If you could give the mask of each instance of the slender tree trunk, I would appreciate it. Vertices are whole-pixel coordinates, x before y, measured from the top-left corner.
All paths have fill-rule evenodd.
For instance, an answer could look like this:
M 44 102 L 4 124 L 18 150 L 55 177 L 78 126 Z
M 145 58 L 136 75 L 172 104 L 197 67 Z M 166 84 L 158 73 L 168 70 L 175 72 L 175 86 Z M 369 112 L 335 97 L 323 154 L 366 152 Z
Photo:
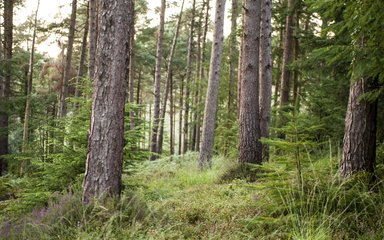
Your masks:
M 242 80 L 241 82 L 242 76 L 242 70 L 241 72 L 242 67 L 244 48 L 243 38 L 242 37 L 240 41 L 239 52 L 239 57 L 238 70 L 239 68 L 238 75 L 237 94 L 237 113 L 238 121 L 240 118 L 240 110 L 241 100 L 241 96 Z M 242 14 L 242 26 L 244 29 L 244 14 Z M 242 35 L 244 34 L 244 30 L 242 30 Z
M 160 110 L 160 95 L 161 73 L 161 67 L 163 55 L 163 44 L 164 28 L 165 4 L 166 6 L 165 0 L 161 0 L 160 21 L 158 32 L 157 46 L 156 59 L 155 81 L 154 92 L 155 100 L 154 101 L 153 124 L 152 129 L 151 146 L 150 150 L 153 154 L 151 155 L 150 160 L 155 160 L 158 158 L 155 154 L 157 151 L 157 142 L 159 122 Z
M 138 78 L 137 88 L 136 95 L 136 104 L 139 105 L 140 103 L 141 86 L 142 76 L 142 68 L 140 65 L 139 69 Z
M 229 85 L 227 111 L 228 109 L 227 116 L 227 120 L 230 121 L 230 117 L 234 109 L 232 109 L 234 98 L 234 91 L 235 80 L 236 70 L 237 40 L 237 29 L 238 7 L 238 0 L 232 0 L 231 21 L 230 47 L 229 52 L 230 59 L 229 66 L 230 70 L 229 77 Z
M 262 162 L 260 137 L 259 114 L 259 56 L 260 28 L 261 0 L 245 0 L 243 15 L 244 15 L 243 49 L 241 69 L 241 91 L 240 114 L 239 121 L 240 125 L 239 134 L 239 155 L 238 159 L 239 163 L 256 163 L 258 164 Z
M 168 60 L 167 66 L 166 87 L 164 97 L 162 104 L 162 107 L 160 111 L 160 115 L 159 130 L 157 146 L 157 153 L 160 154 L 162 153 L 163 144 L 164 124 L 166 111 L 167 101 L 169 93 L 171 81 L 172 73 L 172 66 L 174 54 L 176 49 L 177 41 L 178 39 L 180 26 L 184 4 L 184 0 L 183 0 L 180 11 L 177 23 L 175 32 L 173 38 L 171 49 Z
M 68 40 L 66 59 L 64 67 L 63 83 L 62 86 L 60 102 L 60 107 L 59 116 L 64 118 L 67 114 L 67 102 L 69 83 L 71 75 L 71 67 L 73 48 L 76 20 L 77 4 L 77 0 L 72 0 L 72 10 L 71 14 L 69 31 Z
M 134 62 L 135 56 L 134 50 L 135 40 L 135 14 L 136 16 L 134 1 L 131 1 L 130 11 L 131 13 L 131 20 L 130 33 L 131 31 L 130 40 L 130 55 L 129 76 L 129 85 L 128 89 L 129 95 L 129 102 L 132 106 L 133 105 L 135 101 L 134 96 L 134 86 L 135 66 Z M 130 130 L 133 130 L 135 127 L 135 111 L 131 108 L 130 115 Z
M 29 120 L 31 112 L 31 98 L 33 79 L 34 64 L 35 46 L 36 37 L 38 12 L 40 4 L 40 0 L 38 0 L 34 18 L 34 25 L 31 50 L 29 62 L 28 76 L 26 93 L 27 99 L 26 98 L 25 113 L 23 131 L 23 144 L 22 151 L 26 153 L 27 149 L 29 141 Z M 22 172 L 21 170 L 21 174 L 22 176 Z
M 11 58 L 12 60 L 13 37 L 13 13 L 14 1 L 10 0 L 8 1 L 4 1 L 4 11 L 3 15 L 4 21 L 4 49 L 5 61 L 4 78 L 0 78 L 0 99 L 3 105 L 7 103 L 10 95 L 10 88 L 12 72 L 12 65 Z M 9 117 L 7 109 L 1 109 L 0 112 L 0 176 L 7 171 L 7 164 L 5 160 L 2 156 L 8 154 L 8 133 Z
M 192 119 L 193 125 L 191 141 L 191 151 L 195 151 L 196 149 L 197 133 L 198 129 L 197 121 L 198 123 L 198 114 L 199 108 L 198 110 L 199 100 L 200 90 L 201 80 L 199 76 L 194 77 L 194 92 L 193 117 L 193 121 Z M 201 57 L 201 49 L 202 27 L 202 22 L 205 5 L 205 3 L 204 2 L 201 10 L 199 14 L 198 26 L 197 31 L 197 46 L 196 67 L 196 73 L 199 74 L 201 70 L 200 70 L 202 66 Z
M 372 173 L 374 172 L 376 153 L 376 139 L 377 117 L 377 109 L 378 101 L 369 102 L 361 99 L 361 96 L 373 89 L 372 79 L 359 78 L 357 81 L 353 80 L 350 87 L 350 91 L 345 123 L 345 132 L 344 136 L 342 158 L 340 164 L 340 172 L 343 177 L 346 177 L 356 172 L 365 171 Z
M 225 0 L 216 0 L 216 8 L 214 30 L 209 74 L 208 87 L 206 98 L 203 126 L 202 140 L 200 148 L 199 165 L 200 169 L 210 168 L 212 163 L 211 161 L 213 152 L 215 123 L 217 106 L 217 101 L 219 84 L 219 80 L 220 68 L 223 45 L 223 30 L 224 20 L 225 4 Z
M 192 7 L 192 13 L 190 25 L 189 37 L 188 48 L 187 69 L 186 83 L 185 88 L 186 88 L 185 105 L 184 122 L 183 143 L 183 151 L 184 155 L 187 152 L 188 148 L 188 144 L 189 122 L 190 100 L 191 85 L 192 81 L 192 62 L 193 40 L 195 20 L 195 5 L 196 1 L 194 0 L 193 0 Z
M 272 6 L 272 0 L 262 0 L 261 3 L 262 8 L 261 17 L 261 26 L 260 49 L 260 129 L 261 137 L 265 138 L 269 138 L 269 129 L 271 109 L 272 95 L 272 75 L 271 44 L 272 27 L 271 22 L 272 16 L 271 12 Z M 269 146 L 266 144 L 262 144 L 262 160 L 266 163 L 269 159 Z
M 95 71 L 96 53 L 97 42 L 98 30 L 98 1 L 96 0 L 89 0 L 89 31 L 90 29 L 89 36 L 89 64 L 88 73 L 89 77 L 93 82 L 94 78 Z
M 288 65 L 292 62 L 293 34 L 293 20 L 294 10 L 293 12 L 294 4 L 294 0 L 287 0 L 288 2 L 288 14 L 286 18 L 285 34 L 284 39 L 284 47 L 283 60 L 281 80 L 280 108 L 281 107 L 283 107 L 287 105 L 289 101 L 290 85 L 291 74 L 291 70 L 288 69 Z
M 81 80 L 84 76 L 84 71 L 86 55 L 87 47 L 87 42 L 89 30 L 89 3 L 88 1 L 87 8 L 87 13 L 85 25 L 82 42 L 81 49 L 80 59 L 77 77 L 76 81 L 75 96 L 77 98 L 79 98 L 81 94 L 80 87 L 81 83 Z M 77 109 L 79 107 L 77 103 L 76 105 Z
M 205 78 L 205 73 L 204 64 L 206 57 L 205 48 L 206 50 L 206 42 L 208 29 L 209 21 L 209 11 L 210 9 L 209 0 L 206 0 L 204 3 L 206 8 L 204 24 L 204 29 L 202 37 L 201 48 L 201 52 L 200 57 L 202 58 L 198 61 L 202 62 L 200 63 L 199 82 L 200 80 L 199 92 L 199 98 L 198 103 L 199 107 L 196 126 L 197 124 L 196 143 L 196 148 L 195 146 L 196 151 L 200 151 L 201 128 L 201 114 L 200 105 L 203 102 L 202 83 Z
M 97 55 L 93 101 L 86 167 L 86 171 L 83 184 L 83 202 L 89 202 L 95 198 L 114 197 L 119 197 L 121 193 L 121 182 L 123 159 L 124 135 L 124 112 L 128 74 L 127 67 L 129 63 L 130 16 L 125 12 L 131 6 L 131 0 L 102 0 L 100 6 L 101 25 L 97 47 Z
M 179 155 L 181 155 L 183 154 L 182 149 L 182 140 L 183 132 L 182 125 L 183 117 L 183 113 L 184 89 L 184 75 L 181 79 L 180 90 L 179 109 L 180 107 L 179 116 L 179 132 L 178 143 L 179 143 L 178 147 L 178 151 Z
M 174 100 L 173 93 L 174 95 L 173 86 L 173 73 L 171 70 L 170 77 L 170 116 L 170 154 L 171 156 L 174 155 L 174 147 L 175 143 L 174 138 L 175 140 L 175 133 L 174 135 L 175 129 L 175 125 L 174 117 L 175 119 L 174 112 Z

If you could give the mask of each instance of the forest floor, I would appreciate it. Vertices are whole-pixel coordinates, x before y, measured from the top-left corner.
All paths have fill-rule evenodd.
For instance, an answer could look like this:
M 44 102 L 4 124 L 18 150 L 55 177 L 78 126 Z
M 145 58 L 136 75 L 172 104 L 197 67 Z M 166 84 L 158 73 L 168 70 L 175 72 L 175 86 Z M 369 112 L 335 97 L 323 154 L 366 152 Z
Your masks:
M 199 171 L 197 164 L 198 155 L 194 152 L 181 157 L 163 158 L 156 161 L 147 161 L 138 165 L 124 175 L 123 180 L 124 191 L 120 200 L 95 203 L 91 205 L 81 204 L 81 184 L 71 190 L 58 193 L 43 207 L 33 209 L 32 213 L 26 213 L 11 221 L 0 217 L 0 239 L 163 239 L 293 239 L 384 239 L 384 194 L 384 183 L 379 180 L 374 183 L 367 183 L 366 175 L 359 175 L 347 181 L 341 181 L 337 173 L 337 158 L 322 157 L 302 159 L 302 175 L 299 182 L 296 165 L 291 156 L 274 157 L 272 162 L 261 165 L 246 165 L 239 167 L 234 160 L 221 157 L 214 157 L 212 170 Z M 13 207 L 22 203 L 20 198 Z

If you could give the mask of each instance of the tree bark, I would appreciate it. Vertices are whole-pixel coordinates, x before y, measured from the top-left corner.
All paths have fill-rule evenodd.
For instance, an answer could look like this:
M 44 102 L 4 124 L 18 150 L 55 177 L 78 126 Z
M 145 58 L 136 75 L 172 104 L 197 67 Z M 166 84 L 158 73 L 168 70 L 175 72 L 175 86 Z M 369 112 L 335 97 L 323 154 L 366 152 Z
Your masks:
M 184 91 L 184 75 L 181 79 L 180 88 L 179 109 L 180 107 L 179 116 L 179 130 L 178 143 L 179 143 L 178 147 L 178 151 L 179 155 L 181 155 L 183 154 L 182 149 L 182 144 L 183 128 L 182 130 L 183 123 L 182 125 L 183 119 L 183 115 Z
M 269 129 L 271 109 L 272 93 L 272 75 L 271 44 L 272 27 L 271 22 L 272 16 L 271 12 L 272 6 L 272 0 L 262 0 L 261 3 L 262 8 L 261 17 L 261 26 L 260 49 L 260 129 L 261 137 L 265 138 L 269 138 Z M 262 144 L 262 160 L 266 163 L 269 159 L 269 146 L 266 144 Z
M 293 32 L 293 20 L 294 10 L 293 12 L 294 4 L 294 0 L 287 0 L 288 2 L 288 14 L 286 18 L 285 34 L 284 39 L 284 47 L 283 60 L 281 80 L 280 108 L 281 107 L 283 107 L 287 105 L 289 101 L 290 90 L 290 86 L 291 70 L 288 69 L 288 65 L 292 62 Z
M 88 152 L 86 166 L 86 171 L 83 184 L 83 202 L 89 202 L 94 198 L 115 197 L 119 197 L 121 192 L 121 180 L 123 160 L 124 134 L 124 110 L 127 86 L 129 56 L 130 22 L 131 18 L 126 12 L 131 3 L 131 0 L 102 0 L 100 3 L 100 29 L 97 47 L 97 56 L 93 99 L 90 134 L 88 144 Z
M 213 36 L 213 43 L 212 48 L 209 74 L 208 87 L 206 97 L 204 117 L 203 125 L 202 140 L 200 147 L 199 164 L 200 169 L 210 168 L 212 164 L 212 159 L 214 139 L 215 120 L 216 118 L 217 102 L 219 83 L 219 79 L 221 59 L 223 47 L 223 30 L 224 20 L 225 4 L 225 0 L 216 0 L 214 31 Z
M 89 36 L 89 65 L 88 72 L 89 78 L 90 78 L 92 82 L 94 80 L 96 56 L 97 41 L 98 33 L 98 1 L 96 0 L 89 0 L 89 31 L 90 29 Z
M 231 25 L 230 44 L 229 53 L 230 59 L 229 66 L 230 70 L 229 77 L 229 84 L 228 99 L 227 110 L 228 108 L 227 116 L 227 120 L 230 120 L 230 117 L 234 110 L 235 109 L 232 109 L 234 98 L 234 91 L 236 70 L 237 42 L 237 29 L 238 7 L 238 0 L 232 0 L 231 21 Z
M 134 86 L 135 66 L 135 61 L 134 63 L 135 55 L 134 51 L 135 39 L 135 14 L 136 16 L 134 1 L 131 1 L 130 11 L 131 15 L 131 20 L 130 33 L 131 31 L 130 38 L 130 55 L 129 76 L 129 83 L 128 88 L 129 102 L 131 106 L 135 103 L 134 92 Z M 135 127 L 135 111 L 131 108 L 130 114 L 130 130 L 133 130 Z
M 174 34 L 171 48 L 168 60 L 167 67 L 166 84 L 164 98 L 162 103 L 162 107 L 160 111 L 159 132 L 158 136 L 157 149 L 157 153 L 161 155 L 163 148 L 163 143 L 164 125 L 166 110 L 167 102 L 169 93 L 171 86 L 170 87 L 172 75 L 172 67 L 173 59 L 176 48 L 177 41 L 178 39 L 180 26 L 184 4 L 184 0 L 183 0 L 180 11 L 178 19 L 176 26 L 176 29 Z
M 377 109 L 378 101 L 369 102 L 365 100 L 360 99 L 362 95 L 373 89 L 372 86 L 368 79 L 361 78 L 351 83 L 347 111 L 345 121 L 345 131 L 343 145 L 342 158 L 340 164 L 340 170 L 341 176 L 346 177 L 356 172 L 365 171 L 372 173 L 374 172 L 376 153 L 376 139 L 377 117 Z
M 193 43 L 193 39 L 195 20 L 195 6 L 196 0 L 193 0 L 192 7 L 192 13 L 189 32 L 188 50 L 187 67 L 186 84 L 185 86 L 186 90 L 184 116 L 184 122 L 183 143 L 183 151 L 184 155 L 187 152 L 188 148 L 188 144 L 189 122 L 190 100 L 191 85 L 192 81 L 192 59 Z
M 262 162 L 261 153 L 260 133 L 259 118 L 259 58 L 260 28 L 261 0 L 245 0 L 243 13 L 244 17 L 243 48 L 241 71 L 241 89 L 240 114 L 239 121 L 240 125 L 239 134 L 239 155 L 238 159 L 239 163 L 255 163 L 259 164 Z
M 160 18 L 160 22 L 158 30 L 157 48 L 156 57 L 155 81 L 154 88 L 154 101 L 153 120 L 152 133 L 151 142 L 151 146 L 150 150 L 153 154 L 151 155 L 150 160 L 157 160 L 156 152 L 157 154 L 157 142 L 159 122 L 160 110 L 160 95 L 161 73 L 161 67 L 163 55 L 163 45 L 164 27 L 164 23 L 165 9 L 166 5 L 165 0 L 161 0 Z
M 175 152 L 174 148 L 175 144 L 174 138 L 175 140 L 175 123 L 174 118 L 175 120 L 174 111 L 174 101 L 173 92 L 174 94 L 173 88 L 174 90 L 173 81 L 173 73 L 171 70 L 170 77 L 170 116 L 170 153 L 171 157 Z
M 3 16 L 4 22 L 4 51 L 5 61 L 4 78 L 0 78 L 0 96 L 1 104 L 7 104 L 10 96 L 10 87 L 12 72 L 12 62 L 13 34 L 13 13 L 14 1 L 10 0 L 8 1 L 4 1 L 4 12 Z M 0 176 L 7 171 L 7 164 L 5 160 L 2 156 L 8 154 L 8 135 L 9 115 L 7 109 L 2 108 L 0 111 Z

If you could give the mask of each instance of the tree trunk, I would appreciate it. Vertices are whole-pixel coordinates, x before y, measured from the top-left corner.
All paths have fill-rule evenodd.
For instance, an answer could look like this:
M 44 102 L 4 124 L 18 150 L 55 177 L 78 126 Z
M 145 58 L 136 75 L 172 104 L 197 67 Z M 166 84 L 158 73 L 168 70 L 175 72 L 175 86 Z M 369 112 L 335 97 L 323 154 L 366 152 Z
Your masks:
M 183 111 L 184 93 L 184 77 L 181 78 L 180 90 L 179 107 L 180 108 L 179 115 L 179 126 L 178 147 L 178 151 L 179 155 L 182 155 L 182 141 L 183 131 L 182 127 L 183 115 Z
M 200 89 L 201 81 L 202 81 L 198 75 L 194 79 L 194 93 L 193 116 L 192 122 L 193 122 L 192 134 L 190 148 L 191 146 L 191 151 L 195 151 L 196 149 L 197 135 L 198 127 L 197 123 L 199 114 L 198 115 L 199 108 L 198 110 L 199 101 Z M 201 10 L 199 14 L 198 26 L 197 31 L 197 41 L 196 45 L 197 45 L 196 67 L 196 74 L 200 74 L 202 66 L 201 57 L 202 52 L 201 50 L 202 28 L 202 22 L 205 5 L 205 3 L 204 2 Z
M 237 45 L 237 29 L 238 7 L 238 0 L 232 0 L 231 21 L 230 47 L 229 52 L 230 59 L 229 66 L 230 70 L 229 77 L 229 85 L 227 111 L 228 109 L 227 115 L 227 119 L 229 122 L 231 114 L 233 113 L 234 109 L 232 109 L 234 98 L 234 91 L 233 93 L 234 88 L 236 71 L 236 67 Z
M 89 66 L 88 71 L 89 77 L 92 81 L 94 80 L 96 56 L 97 39 L 98 35 L 98 1 L 96 0 L 89 0 L 89 31 L 90 29 L 89 36 Z
M 241 96 L 242 80 L 241 82 L 242 77 L 242 73 L 241 68 L 242 70 L 243 55 L 244 51 L 243 46 L 244 48 L 243 38 L 240 39 L 239 54 L 239 60 L 238 67 L 239 71 L 238 72 L 238 76 L 237 95 L 237 117 L 239 121 L 240 116 L 240 112 Z M 244 28 L 244 18 L 244 14 L 242 14 L 242 28 Z M 242 36 L 244 33 L 244 29 L 242 31 Z
M 195 20 L 195 5 L 196 1 L 194 0 L 193 0 L 192 7 L 192 13 L 190 25 L 188 48 L 187 69 L 186 84 L 185 89 L 186 87 L 185 105 L 184 122 L 183 143 L 183 153 L 186 153 L 188 149 L 188 143 L 189 123 L 190 97 L 192 78 L 192 59 L 193 43 L 193 39 Z
M 100 29 L 97 47 L 97 56 L 91 122 L 86 169 L 83 186 L 83 202 L 90 202 L 93 198 L 114 197 L 119 197 L 121 192 L 121 182 L 123 159 L 124 135 L 124 110 L 127 84 L 129 57 L 130 22 L 131 18 L 125 11 L 131 6 L 131 0 L 104 0 L 100 2 Z
M 134 96 L 134 85 L 135 67 L 134 63 L 135 55 L 134 51 L 135 37 L 135 14 L 136 16 L 134 1 L 131 1 L 130 11 L 131 15 L 131 20 L 130 33 L 131 31 L 130 40 L 130 55 L 129 76 L 129 84 L 128 88 L 129 102 L 132 108 L 132 104 L 133 105 L 135 101 Z M 135 127 L 135 111 L 131 108 L 130 115 L 130 130 L 133 130 Z
M 169 56 L 167 66 L 166 84 L 164 98 L 162 103 L 162 107 L 160 113 L 159 132 L 158 136 L 157 149 L 157 153 L 160 154 L 162 153 L 163 144 L 164 124 L 166 111 L 167 101 L 169 93 L 171 81 L 172 73 L 172 67 L 173 59 L 176 48 L 177 41 L 178 39 L 180 26 L 184 4 L 184 0 L 183 0 L 180 11 L 176 27 Z
M 170 79 L 170 118 L 170 154 L 171 156 L 174 155 L 174 150 L 175 140 L 174 142 L 175 136 L 175 124 L 174 117 L 175 119 L 174 112 L 174 101 L 173 92 L 174 94 L 173 87 L 173 73 L 171 70 Z
M 26 152 L 27 150 L 28 145 L 29 141 L 29 124 L 31 112 L 31 98 L 33 79 L 34 64 L 35 46 L 36 37 L 37 25 L 37 20 L 38 12 L 40 4 L 40 0 L 38 0 L 34 18 L 34 26 L 32 39 L 31 54 L 30 52 L 29 64 L 26 93 L 26 97 L 25 114 L 24 118 L 23 135 L 23 141 L 22 152 Z M 22 169 L 21 171 L 21 176 L 22 174 Z
M 238 159 L 239 163 L 256 163 L 258 164 L 262 162 L 260 137 L 259 114 L 259 47 L 260 27 L 261 1 L 246 0 L 244 6 L 244 24 L 242 57 L 241 72 L 241 89 L 240 114 L 239 121 L 240 125 L 239 134 L 239 155 Z
M 198 61 L 202 62 L 200 63 L 199 82 L 200 82 L 199 91 L 200 92 L 198 101 L 199 107 L 196 126 L 197 131 L 196 136 L 196 148 L 195 146 L 196 151 L 200 151 L 201 128 L 201 117 L 200 104 L 203 102 L 202 83 L 205 77 L 205 73 L 204 64 L 206 57 L 205 51 L 206 47 L 206 42 L 208 29 L 209 21 L 209 11 L 210 9 L 209 4 L 209 0 L 206 0 L 204 3 L 206 7 L 205 17 L 204 24 L 204 28 L 201 45 L 201 52 L 200 57 L 202 58 Z
M 215 123 L 217 106 L 217 102 L 219 83 L 219 79 L 221 59 L 223 47 L 223 30 L 224 20 L 225 4 L 225 0 L 216 0 L 216 8 L 212 48 L 209 74 L 208 87 L 206 97 L 204 117 L 203 125 L 202 140 L 200 148 L 199 165 L 200 169 L 210 168 L 212 164 L 211 161 L 213 152 L 214 136 Z
M 4 20 L 4 49 L 5 61 L 4 78 L 0 78 L 0 99 L 2 104 L 7 104 L 10 94 L 10 87 L 12 72 L 12 62 L 13 34 L 13 9 L 14 5 L 13 0 L 4 1 L 4 12 L 3 16 Z M 7 109 L 2 108 L 0 111 L 0 176 L 6 172 L 7 168 L 7 164 L 5 160 L 2 156 L 8 154 L 8 135 L 9 115 Z
M 378 101 L 370 102 L 360 99 L 362 95 L 372 90 L 372 83 L 370 83 L 368 79 L 360 78 L 360 79 L 351 83 L 347 111 L 345 121 L 345 132 L 344 136 L 342 158 L 340 164 L 340 172 L 343 177 L 346 177 L 356 172 L 365 171 L 372 173 L 374 172 L 376 152 L 376 138 L 377 116 L 377 109 Z
M 269 129 L 271 109 L 272 93 L 272 72 L 271 49 L 271 40 L 272 28 L 271 21 L 272 17 L 271 13 L 272 5 L 272 0 L 262 0 L 261 3 L 262 8 L 261 17 L 261 26 L 260 49 L 260 129 L 261 137 L 265 138 L 269 138 Z M 262 160 L 266 163 L 269 159 L 269 146 L 266 144 L 262 144 Z
M 294 11 L 293 12 L 294 5 L 294 0 L 287 0 L 288 2 L 288 14 L 286 18 L 285 34 L 284 41 L 284 47 L 283 60 L 281 80 L 280 108 L 281 107 L 283 107 L 287 105 L 289 101 L 290 86 L 291 70 L 288 69 L 288 65 L 292 62 L 292 58 L 293 36 L 293 19 Z
M 79 98 L 81 94 L 80 87 L 81 83 L 81 80 L 84 76 L 84 65 L 86 57 L 87 45 L 87 41 L 89 30 L 89 3 L 88 1 L 87 8 L 87 13 L 85 25 L 82 42 L 81 48 L 81 52 L 78 71 L 76 82 L 75 95 L 76 98 Z M 78 109 L 78 104 L 76 104 L 76 105 Z
M 153 154 L 151 155 L 150 160 L 156 160 L 157 158 L 156 154 L 157 150 L 157 142 L 159 122 L 160 110 L 160 95 L 161 73 L 161 67 L 163 55 L 163 44 L 164 28 L 165 4 L 166 6 L 165 0 L 161 0 L 160 21 L 158 32 L 157 46 L 156 59 L 155 80 L 154 89 L 154 103 L 153 120 L 152 133 L 151 142 L 151 146 L 150 150 Z
M 69 31 L 68 40 L 66 59 L 64 67 L 63 83 L 62 86 L 60 102 L 60 107 L 59 116 L 64 118 L 67 114 L 67 103 L 68 91 L 69 83 L 71 75 L 71 64 L 72 60 L 73 46 L 74 40 L 76 19 L 77 5 L 77 0 L 72 0 L 72 10 L 71 14 Z

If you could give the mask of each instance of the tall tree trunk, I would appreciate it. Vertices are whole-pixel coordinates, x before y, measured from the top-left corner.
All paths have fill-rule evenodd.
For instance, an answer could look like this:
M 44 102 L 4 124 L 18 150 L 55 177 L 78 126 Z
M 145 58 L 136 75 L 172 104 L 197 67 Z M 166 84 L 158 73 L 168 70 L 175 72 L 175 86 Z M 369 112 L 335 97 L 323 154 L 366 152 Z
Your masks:
M 176 29 L 174 34 L 171 48 L 168 60 L 167 67 L 166 84 L 164 98 L 162 103 L 162 107 L 160 111 L 159 131 L 158 136 L 157 149 L 157 153 L 160 154 L 162 153 L 163 143 L 164 125 L 166 110 L 167 103 L 169 92 L 171 87 L 170 84 L 171 84 L 172 70 L 173 66 L 172 66 L 174 54 L 176 49 L 177 41 L 178 39 L 180 26 L 184 4 L 184 0 L 183 0 L 180 11 L 178 19 L 176 26 Z
M 174 100 L 173 93 L 174 95 L 173 77 L 173 73 L 171 70 L 170 77 L 170 116 L 170 154 L 171 156 L 174 155 L 174 150 L 175 140 L 174 142 L 175 136 L 175 124 L 174 117 L 175 119 L 174 112 Z
M 261 17 L 261 26 L 260 49 L 260 129 L 261 137 L 265 138 L 269 138 L 269 129 L 271 109 L 272 93 L 272 71 L 271 48 L 272 27 L 271 22 L 272 16 L 271 12 L 272 6 L 272 0 L 262 0 L 261 3 L 262 8 Z M 269 148 L 267 144 L 262 144 L 262 160 L 266 163 L 269 159 Z
M 187 69 L 186 84 L 185 86 L 186 90 L 184 116 L 184 122 L 183 143 L 183 153 L 186 153 L 188 149 L 188 144 L 189 122 L 190 100 L 191 85 L 192 81 L 192 63 L 193 39 L 195 20 L 195 6 L 196 0 L 193 0 L 192 7 L 192 13 L 190 25 L 188 48 Z
M 193 125 L 192 132 L 191 143 L 190 145 L 191 151 L 195 151 L 196 149 L 197 134 L 198 128 L 197 121 L 198 123 L 198 114 L 199 108 L 198 110 L 199 100 L 200 90 L 201 80 L 199 76 L 197 74 L 199 74 L 201 70 L 202 66 L 201 57 L 202 52 L 201 51 L 202 27 L 203 16 L 205 5 L 205 4 L 203 1 L 203 5 L 201 10 L 199 14 L 199 17 L 197 31 L 197 44 L 196 69 L 196 76 L 194 79 L 194 97 L 193 102 L 194 100 L 193 107 L 193 117 L 192 121 Z
M 240 125 L 239 134 L 239 155 L 238 159 L 239 163 L 256 163 L 258 164 L 262 162 L 260 137 L 259 114 L 259 58 L 260 28 L 261 0 L 245 0 L 243 13 L 244 15 L 243 49 L 241 69 L 241 89 L 240 114 L 239 121 Z
M 67 114 L 67 102 L 69 83 L 71 76 L 71 64 L 72 60 L 73 46 L 75 34 L 76 15 L 77 9 L 77 0 L 72 0 L 72 10 L 71 14 L 68 41 L 66 59 L 64 67 L 63 83 L 62 86 L 60 102 L 60 107 L 59 116 L 64 118 Z
M 242 72 L 241 70 L 242 68 L 244 48 L 243 38 L 240 39 L 239 53 L 239 57 L 238 70 L 239 68 L 238 75 L 237 94 L 237 117 L 239 121 L 240 116 L 240 112 L 241 96 L 242 80 L 241 82 L 242 76 Z M 242 23 L 242 28 L 244 28 L 244 14 L 243 13 L 241 17 Z M 244 29 L 242 31 L 242 36 L 244 33 Z
M 81 82 L 81 80 L 84 76 L 84 71 L 86 55 L 87 47 L 87 42 L 89 30 L 89 3 L 88 1 L 87 8 L 87 13 L 84 31 L 82 41 L 80 58 L 78 72 L 76 81 L 75 96 L 77 98 L 79 98 L 81 94 L 80 88 Z M 77 109 L 79 107 L 78 104 L 76 105 Z
M 200 104 L 203 102 L 202 83 L 205 78 L 205 73 L 204 64 L 206 57 L 205 48 L 206 50 L 206 42 L 208 29 L 209 21 L 209 11 L 210 9 L 209 0 L 206 0 L 204 3 L 206 8 L 204 24 L 204 29 L 202 37 L 201 48 L 200 47 L 201 52 L 200 57 L 202 58 L 198 61 L 202 62 L 200 64 L 199 80 L 200 84 L 199 89 L 199 97 L 198 102 L 199 108 L 197 117 L 196 130 L 197 128 L 196 139 L 196 148 L 195 146 L 196 151 L 200 151 L 201 128 L 201 117 Z
M 127 67 L 129 63 L 130 16 L 125 12 L 131 6 L 131 0 L 102 0 L 100 4 L 100 29 L 97 47 L 97 56 L 91 122 L 86 169 L 83 186 L 83 202 L 90 202 L 93 198 L 114 197 L 119 197 L 121 192 L 121 182 L 123 159 L 124 135 L 124 111 L 128 74 Z
M 347 110 L 345 121 L 345 131 L 343 145 L 342 158 L 340 164 L 340 172 L 343 177 L 346 177 L 358 171 L 366 171 L 372 173 L 374 172 L 376 153 L 376 139 L 377 117 L 377 109 L 378 101 L 369 102 L 365 100 L 360 99 L 362 95 L 374 89 L 373 88 L 372 79 L 359 78 L 356 82 L 355 80 L 351 83 Z
M 217 103 L 219 83 L 219 79 L 221 59 L 223 47 L 223 30 L 224 20 L 225 4 L 225 0 L 216 0 L 216 7 L 213 40 L 211 55 L 210 67 L 209 74 L 208 87 L 206 97 L 203 127 L 202 140 L 200 148 L 199 165 L 200 169 L 204 169 L 211 166 L 212 156 L 213 152 L 214 138 L 215 121 L 216 117 Z
M 27 82 L 26 95 L 27 96 L 25 108 L 24 124 L 23 129 L 23 141 L 22 152 L 26 152 L 27 150 L 28 145 L 29 141 L 29 125 L 31 110 L 31 98 L 33 79 L 34 64 L 35 46 L 36 37 L 38 12 L 40 4 L 40 0 L 38 0 L 34 18 L 34 25 L 31 50 L 29 61 L 28 78 Z M 21 171 L 21 176 L 22 174 L 22 169 Z
M 231 21 L 230 47 L 229 52 L 230 59 L 229 66 L 230 70 L 229 77 L 229 85 L 227 111 L 228 109 L 227 116 L 227 120 L 230 121 L 230 117 L 234 109 L 232 109 L 234 98 L 234 91 L 235 80 L 236 70 L 237 40 L 237 29 L 238 7 L 238 0 L 232 0 Z
M 283 61 L 281 79 L 281 86 L 280 103 L 280 107 L 283 107 L 287 105 L 289 101 L 290 88 L 291 70 L 288 69 L 288 65 L 292 62 L 293 34 L 293 27 L 294 5 L 294 0 L 287 0 L 288 2 L 288 14 L 286 18 L 285 34 L 284 39 L 284 46 Z
M 88 72 L 89 78 L 90 78 L 92 82 L 94 80 L 96 56 L 97 41 L 98 33 L 98 1 L 96 0 L 89 0 L 89 31 L 90 29 L 89 36 L 89 65 Z
M 131 31 L 130 40 L 130 55 L 129 76 L 129 84 L 128 88 L 129 102 L 132 106 L 133 105 L 135 101 L 134 96 L 134 85 L 135 67 L 134 63 L 135 55 L 134 51 L 135 39 L 135 14 L 136 16 L 134 1 L 131 1 L 130 11 L 131 15 L 131 20 L 130 33 Z M 130 115 L 130 130 L 133 130 L 135 127 L 135 111 L 131 108 Z
M 3 15 L 4 21 L 4 49 L 5 61 L 4 78 L 0 78 L 0 99 L 2 104 L 7 104 L 10 94 L 10 87 L 12 72 L 12 65 L 11 58 L 12 60 L 13 37 L 13 13 L 14 1 L 10 0 L 8 1 L 4 1 L 4 11 Z M 8 133 L 9 117 L 7 109 L 2 108 L 0 111 L 0 176 L 6 172 L 7 168 L 7 164 L 5 160 L 2 156 L 8 154 Z
M 163 55 L 163 45 L 164 27 L 164 23 L 165 9 L 166 5 L 165 0 L 162 0 L 161 3 L 160 18 L 160 22 L 158 30 L 157 48 L 156 57 L 155 81 L 154 92 L 155 100 L 154 101 L 153 123 L 152 130 L 151 145 L 151 149 L 150 149 L 153 154 L 151 155 L 150 160 L 154 160 L 158 158 L 155 154 L 157 151 L 157 141 L 159 121 L 160 105 L 160 95 L 161 73 L 161 67 Z
M 142 67 L 140 66 L 139 65 L 138 81 L 137 85 L 136 98 L 136 104 L 139 105 L 140 103 L 141 86 L 142 74 Z
M 179 107 L 179 129 L 178 144 L 179 142 L 178 149 L 178 154 L 181 155 L 183 154 L 182 149 L 182 143 L 183 130 L 182 128 L 183 114 L 184 90 L 184 75 L 181 79 L 180 90 Z

